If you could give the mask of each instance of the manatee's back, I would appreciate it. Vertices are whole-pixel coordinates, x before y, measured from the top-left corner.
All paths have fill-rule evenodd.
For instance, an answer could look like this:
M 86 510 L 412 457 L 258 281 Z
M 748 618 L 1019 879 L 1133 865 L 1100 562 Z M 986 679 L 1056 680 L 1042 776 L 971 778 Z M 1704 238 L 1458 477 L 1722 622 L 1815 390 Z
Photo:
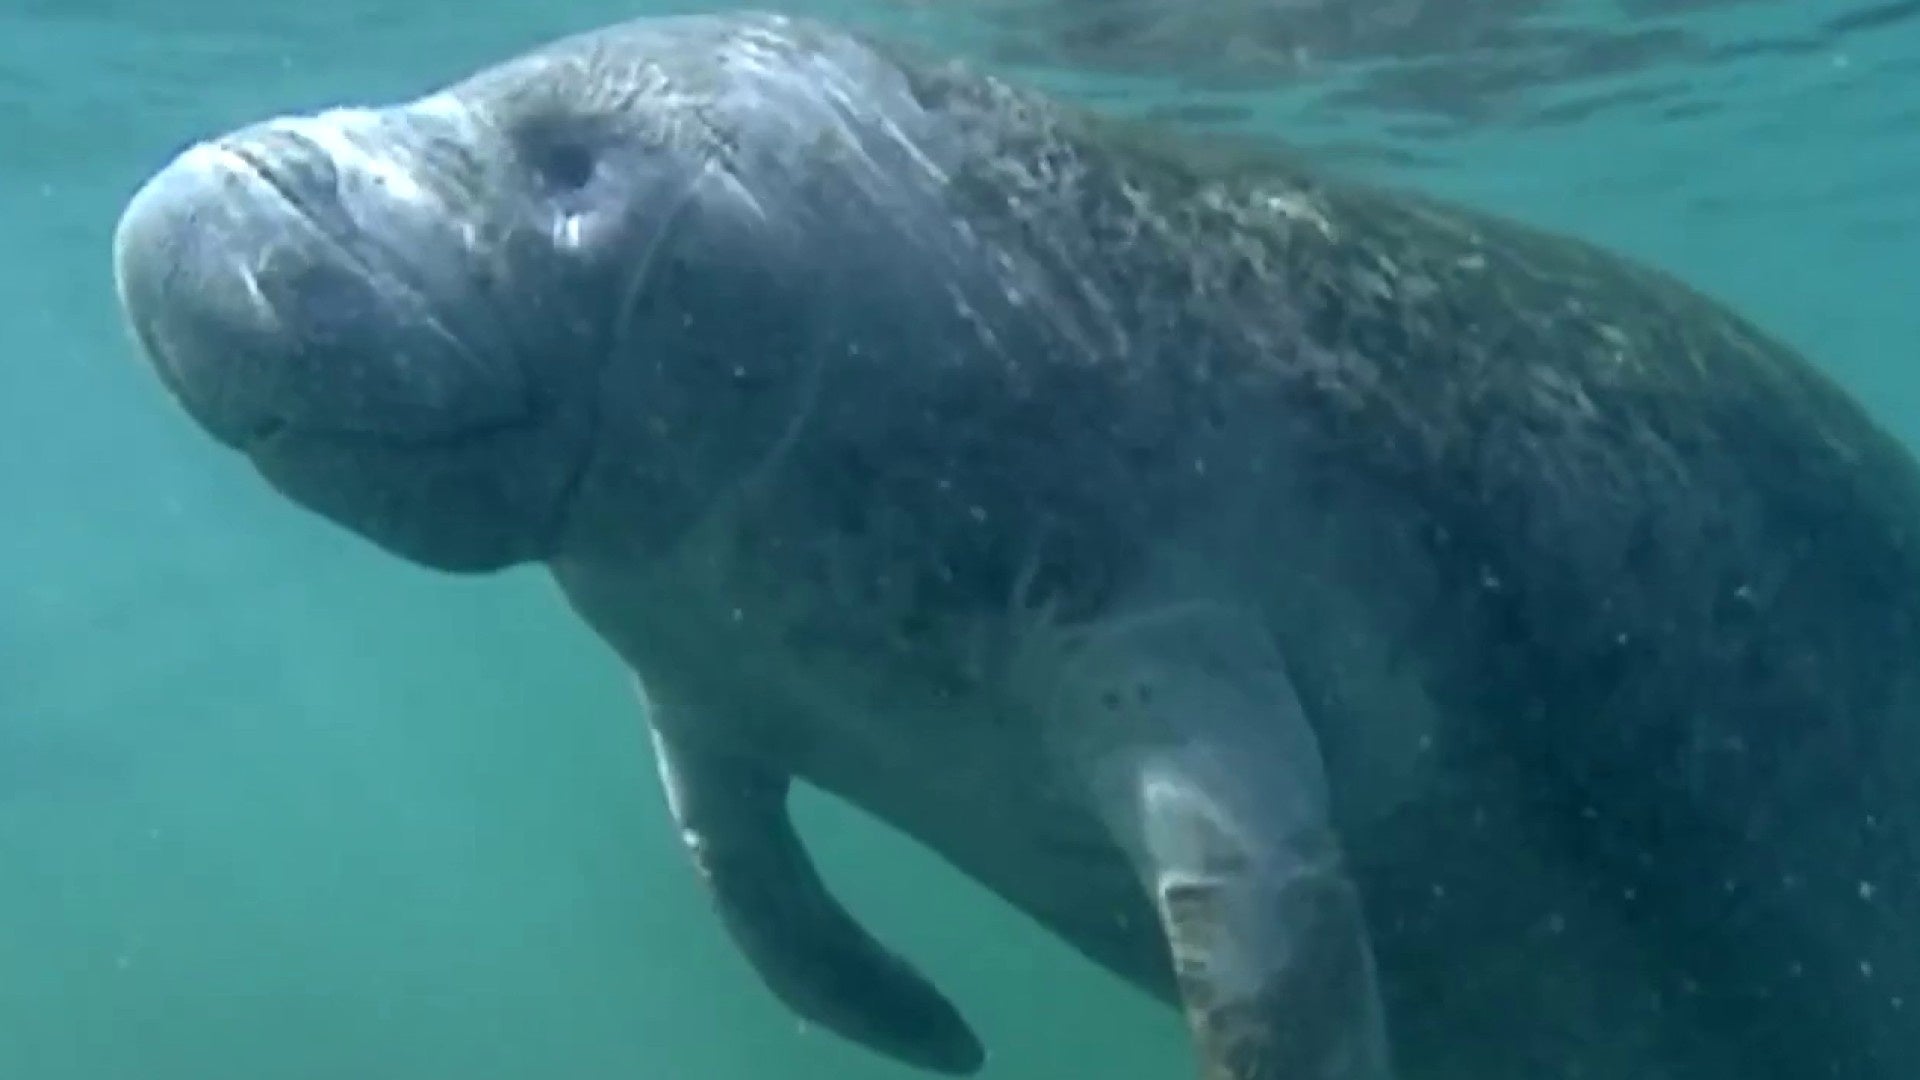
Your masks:
M 1320 439 L 1352 483 L 1395 491 L 1428 530 L 1422 559 L 1444 569 L 1451 611 L 1435 621 L 1473 648 L 1440 647 L 1432 675 L 1457 724 L 1449 745 L 1506 764 L 1511 811 L 1636 935 L 1648 956 L 1650 1011 L 1686 1033 L 1674 1045 L 1680 1075 L 1887 1080 L 1920 1072 L 1920 748 L 1920 477 L 1909 454 L 1804 361 L 1686 287 L 1583 246 L 1439 208 L 1358 191 L 1323 193 L 1333 238 L 1289 251 L 1317 344 L 1366 376 L 1329 389 L 1296 382 L 1290 405 L 1316 416 Z
M 1041 462 L 1091 475 L 1074 494 L 1126 490 L 1128 506 L 1087 506 L 1088 535 L 1135 537 L 1217 496 L 1183 469 L 1221 421 L 1220 403 L 1266 411 L 1294 522 L 1364 524 L 1373 559 L 1348 581 L 1378 609 L 1447 718 L 1436 744 L 1441 779 L 1384 826 L 1353 838 L 1400 1030 L 1421 1023 L 1407 1009 L 1489 1024 L 1492 1037 L 1533 1043 L 1537 1070 L 1575 1067 L 1534 1021 L 1589 1025 L 1569 1038 L 1628 1039 L 1608 1023 L 1646 1017 L 1672 1076 L 1891 1079 L 1920 1073 L 1920 803 L 1920 473 L 1907 451 L 1807 362 L 1685 285 L 1592 247 L 1428 201 L 1331 182 L 1263 150 L 1209 161 L 1163 135 L 1122 130 L 967 76 L 917 69 L 915 91 L 975 139 L 977 172 L 955 177 L 955 198 L 974 229 L 1051 285 L 1022 363 L 1073 373 L 1080 447 L 1058 433 Z M 1577 908 L 1631 938 L 1608 992 L 1635 997 L 1553 1015 L 1525 980 L 1583 976 L 1580 946 L 1554 940 L 1562 912 Z M 1451 1003 L 1474 992 L 1449 983 L 1483 941 L 1510 949 L 1533 971 L 1488 991 L 1478 1018 Z M 1453 854 L 1488 906 L 1442 899 L 1432 887 Z M 1485 1051 L 1458 1059 L 1492 1076 L 1534 1053 Z M 1521 866 L 1556 864 L 1525 903 Z M 1311 702 L 1320 672 L 1297 671 Z M 1430 1048 L 1464 1033 L 1430 1030 Z
M 1407 582 L 1432 585 L 1423 606 L 1388 617 L 1446 716 L 1443 781 L 1357 850 L 1392 992 L 1404 1007 L 1444 1014 L 1452 962 L 1480 932 L 1547 970 L 1558 913 L 1581 904 L 1635 939 L 1637 975 L 1607 989 L 1646 999 L 1585 1012 L 1588 1040 L 1628 1039 L 1604 1018 L 1653 1017 L 1675 1075 L 1891 1080 L 1920 1070 L 1920 784 L 1920 475 L 1908 453 L 1806 362 L 1686 286 L 1593 248 L 1422 200 L 1324 182 L 1274 156 L 1203 165 L 1187 149 L 961 86 L 933 85 L 970 115 L 991 115 L 995 152 L 1030 166 L 1011 182 L 1049 227 L 1057 305 L 1089 326 L 1118 326 L 1111 379 L 1157 379 L 1169 431 L 1206 428 L 1210 404 L 1226 398 L 1267 408 L 1299 493 L 1322 491 L 1323 504 L 1295 506 L 1298 521 L 1367 521 L 1406 564 L 1371 574 L 1383 612 Z M 1534 899 L 1447 923 L 1429 889 L 1443 850 L 1473 847 L 1480 813 L 1507 818 L 1504 838 L 1559 868 Z M 1550 1013 L 1516 983 L 1487 996 L 1495 1037 L 1532 1041 L 1554 1067 L 1554 1033 L 1512 1030 Z M 1520 853 L 1479 852 L 1461 862 L 1487 896 L 1520 891 Z M 1173 512 L 1193 486 L 1155 486 L 1151 452 L 1134 462 L 1142 504 Z M 1397 846 L 1417 836 L 1434 846 L 1424 857 Z M 1504 916 L 1539 918 L 1539 926 L 1492 926 Z M 1477 1066 L 1524 1059 L 1486 1051 Z

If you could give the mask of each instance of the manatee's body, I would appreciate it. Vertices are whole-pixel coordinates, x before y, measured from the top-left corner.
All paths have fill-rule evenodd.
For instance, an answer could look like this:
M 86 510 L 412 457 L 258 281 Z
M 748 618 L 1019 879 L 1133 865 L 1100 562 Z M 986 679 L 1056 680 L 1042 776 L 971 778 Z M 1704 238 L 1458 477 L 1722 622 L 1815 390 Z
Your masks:
M 1891 1079 L 1920 1075 L 1920 550 L 1920 477 L 1906 454 L 1800 359 L 1681 285 L 1584 246 L 1427 202 L 1330 183 L 1277 160 L 1220 169 L 973 74 L 904 64 L 817 25 L 750 16 L 642 22 L 561 43 L 407 107 L 287 122 L 190 151 L 130 206 L 117 244 L 121 291 L 140 338 L 183 403 L 290 496 L 418 562 L 460 572 L 545 560 L 576 607 L 640 676 L 673 809 L 732 934 L 795 1009 L 905 1061 L 954 1072 L 977 1066 L 979 1046 L 943 998 L 861 932 L 815 879 L 783 810 L 791 777 L 833 792 L 914 836 L 1108 968 L 1187 1011 L 1208 1080 Z

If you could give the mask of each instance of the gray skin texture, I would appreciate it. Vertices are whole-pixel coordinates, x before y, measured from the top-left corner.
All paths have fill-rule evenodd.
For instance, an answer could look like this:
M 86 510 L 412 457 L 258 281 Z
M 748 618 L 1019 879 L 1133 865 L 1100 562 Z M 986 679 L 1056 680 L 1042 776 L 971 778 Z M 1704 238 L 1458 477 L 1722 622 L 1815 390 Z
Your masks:
M 185 152 L 131 201 L 115 243 L 118 288 L 139 342 L 184 408 L 294 501 L 423 566 L 471 574 L 538 560 L 641 681 L 673 811 L 726 924 L 772 988 L 803 1014 L 916 1066 L 967 1073 L 982 1052 L 957 1012 L 902 960 L 867 938 L 814 875 L 783 809 L 792 779 L 820 786 L 913 836 L 1112 972 L 1188 1012 L 1204 1077 L 1256 1080 L 1342 1077 L 1891 1080 L 1920 1076 L 1920 640 L 1920 478 L 1907 454 L 1804 361 L 1685 285 L 1589 246 L 1419 198 L 1331 180 L 1276 152 L 1227 153 L 1090 117 L 956 66 L 903 59 L 818 24 L 745 15 L 638 22 L 555 43 L 413 103 L 258 125 Z M 1383 1018 L 1393 1061 L 1348 1055 Z

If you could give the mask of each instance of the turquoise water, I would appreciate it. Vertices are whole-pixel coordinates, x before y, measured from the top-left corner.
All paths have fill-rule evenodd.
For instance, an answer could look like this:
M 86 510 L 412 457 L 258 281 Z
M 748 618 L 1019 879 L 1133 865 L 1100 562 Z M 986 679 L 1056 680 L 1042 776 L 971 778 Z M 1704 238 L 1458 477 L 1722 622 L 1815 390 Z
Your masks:
M 881 1080 L 910 1074 L 787 1018 L 724 941 L 672 838 L 624 675 L 530 571 L 477 582 L 415 571 L 280 501 L 176 413 L 122 339 L 107 273 L 107 238 L 122 199 L 184 140 L 271 112 L 410 93 L 553 35 L 653 9 L 616 3 L 215 4 L 0 0 L 0 487 L 0 1080 L 201 1080 L 826 1077 Z M 1894 430 L 1920 444 L 1920 379 L 1909 358 L 1920 329 L 1920 26 L 1903 7 L 1633 5 L 1565 4 L 1542 15 L 1588 28 L 1585 44 L 1538 56 L 1456 47 L 1443 56 L 1288 48 L 1289 64 L 1210 70 L 1208 48 L 1177 49 L 1177 25 L 1152 48 L 1097 47 L 1008 5 L 787 6 L 871 23 L 1126 108 L 1322 142 L 1363 169 L 1596 240 L 1670 269 L 1731 302 L 1823 364 Z M 1182 1077 L 1190 1067 L 1177 1021 L 1088 967 L 922 851 L 815 797 L 800 807 L 823 870 L 861 916 L 944 985 L 991 1045 L 993 1077 Z M 1683 44 L 1571 83 L 1538 75 L 1652 25 L 1684 29 Z M 1501 70 L 1502 57 L 1537 76 L 1466 94 L 1467 72 Z

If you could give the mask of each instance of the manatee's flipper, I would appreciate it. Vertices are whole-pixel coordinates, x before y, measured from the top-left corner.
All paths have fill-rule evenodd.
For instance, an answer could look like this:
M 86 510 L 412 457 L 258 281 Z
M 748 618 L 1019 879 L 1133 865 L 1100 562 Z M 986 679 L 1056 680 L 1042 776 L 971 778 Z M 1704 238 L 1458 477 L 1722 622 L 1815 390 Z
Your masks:
M 1260 626 L 1217 606 L 1155 611 L 1093 630 L 1061 659 L 1050 707 L 1061 748 L 1087 779 L 1101 813 L 1134 860 L 1160 917 L 1205 1080 L 1387 1080 L 1392 1074 L 1372 952 L 1357 893 L 1332 827 L 1319 747 L 1277 652 Z
M 657 726 L 652 729 L 656 760 L 672 813 L 683 841 L 731 937 L 776 996 L 801 1017 L 912 1066 L 950 1075 L 972 1075 L 984 1061 L 983 1047 L 957 1010 L 913 967 L 877 943 L 827 891 L 793 827 L 787 808 L 789 777 L 770 773 L 752 763 L 672 743 Z

